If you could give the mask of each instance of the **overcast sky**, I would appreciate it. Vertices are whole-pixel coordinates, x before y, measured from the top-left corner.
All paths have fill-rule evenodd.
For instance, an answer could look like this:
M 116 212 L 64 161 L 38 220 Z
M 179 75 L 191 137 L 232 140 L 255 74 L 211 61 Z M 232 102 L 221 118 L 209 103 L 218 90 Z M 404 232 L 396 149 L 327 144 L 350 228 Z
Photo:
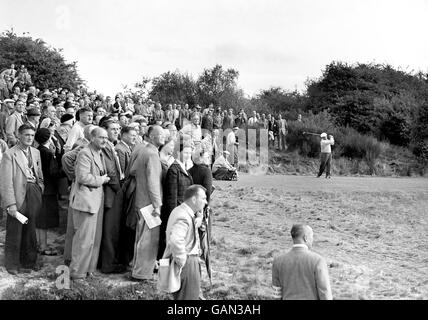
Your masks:
M 288 90 L 304 90 L 306 79 L 319 77 L 327 64 L 334 60 L 338 60 L 351 63 L 360 62 L 388 63 L 403 70 L 428 71 L 428 0 L 361 0 L 357 1 L 321 0 L 288 1 L 284 0 L 261 1 L 243 0 L 214 1 L 210 0 L 139 1 L 127 0 L 77 0 L 71 1 L 49 0 L 0 0 L 0 32 L 13 27 L 16 33 L 28 32 L 35 38 L 41 38 L 54 47 L 64 49 L 64 55 L 68 61 L 77 61 L 80 75 L 85 79 L 90 87 L 109 95 L 113 95 L 122 88 L 122 84 L 134 83 L 143 76 L 156 76 L 164 72 L 178 70 L 192 74 L 195 78 L 206 68 L 210 68 L 217 64 L 237 69 L 240 73 L 238 84 L 250 96 L 272 86 L 280 86 Z

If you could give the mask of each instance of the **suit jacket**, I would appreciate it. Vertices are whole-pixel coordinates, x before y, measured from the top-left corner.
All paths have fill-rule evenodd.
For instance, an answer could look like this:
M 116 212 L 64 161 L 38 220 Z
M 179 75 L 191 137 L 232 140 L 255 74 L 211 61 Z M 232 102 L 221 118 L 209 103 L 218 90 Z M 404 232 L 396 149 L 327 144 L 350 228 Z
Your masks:
M 329 280 L 327 265 L 325 261 L 321 256 L 314 252 L 309 250 L 305 247 L 294 247 L 289 252 L 275 258 L 273 262 L 272 271 L 272 282 L 273 286 L 282 287 L 282 300 L 332 300 L 332 295 Z
M 16 205 L 19 211 L 25 199 L 27 180 L 26 159 L 19 146 L 14 146 L 7 151 L 3 156 L 0 167 L 0 175 L 1 179 L 0 188 L 0 192 L 3 204 L 2 207 L 5 208 L 14 204 Z M 32 159 L 34 167 L 36 182 L 43 190 L 44 189 L 42 167 L 41 162 L 40 153 L 37 149 L 30 147 Z
M 9 114 L 7 111 L 3 111 L 1 112 L 0 113 L 0 139 L 7 141 L 6 128 L 6 122 L 9 116 Z
M 18 130 L 20 126 L 24 124 L 23 117 L 25 115 L 15 112 L 9 116 L 6 121 L 6 131 L 7 141 L 9 145 L 15 145 L 17 141 L 18 135 Z
M 136 180 L 135 206 L 139 209 L 151 204 L 155 207 L 162 207 L 162 185 L 161 187 L 162 171 L 158 149 L 153 144 L 149 143 L 147 146 L 135 149 L 137 156 L 130 169 L 129 174 L 134 176 Z
M 75 180 L 75 165 L 78 153 L 85 147 L 83 145 L 75 148 L 70 151 L 66 152 L 62 157 L 61 159 L 62 169 L 67 177 L 70 182 L 71 180 L 71 182 Z
M 118 156 L 120 165 L 122 170 L 122 172 L 126 173 L 130 160 L 132 151 L 131 150 L 123 141 L 120 141 L 116 144 L 115 149 Z
M 70 194 L 70 207 L 77 210 L 94 214 L 98 212 L 103 200 L 103 180 L 101 176 L 106 173 L 106 166 L 100 157 L 90 144 L 85 147 L 78 153 L 75 166 L 75 182 L 72 187 Z
M 116 193 L 120 190 L 120 167 L 119 169 L 120 164 L 116 161 L 115 157 L 115 150 L 113 144 L 109 142 L 103 150 L 102 148 L 102 152 L 104 156 L 106 167 L 105 167 L 107 174 L 110 178 L 110 180 L 104 187 L 104 206 L 108 208 L 112 208 Z
M 184 266 L 187 260 L 187 255 L 197 247 L 198 250 L 199 246 L 199 238 L 195 223 L 195 214 L 186 203 L 183 203 L 175 208 L 171 213 L 167 223 L 166 234 L 166 247 L 163 256 L 165 258 L 172 256 L 174 260 L 178 262 L 182 266 Z
M 193 184 L 193 180 L 191 175 L 182 168 L 180 164 L 176 161 L 169 167 L 167 172 L 163 186 L 163 191 L 164 201 L 162 211 L 168 216 L 174 208 L 181 204 L 184 200 L 184 194 L 186 189 Z

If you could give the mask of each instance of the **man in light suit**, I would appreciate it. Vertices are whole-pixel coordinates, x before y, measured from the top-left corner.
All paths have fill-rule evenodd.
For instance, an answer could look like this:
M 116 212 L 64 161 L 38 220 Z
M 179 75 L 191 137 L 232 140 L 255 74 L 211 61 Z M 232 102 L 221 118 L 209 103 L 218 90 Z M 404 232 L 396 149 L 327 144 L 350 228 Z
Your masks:
M 313 242 L 313 233 L 312 228 L 306 225 L 296 224 L 291 228 L 291 235 L 294 243 L 293 248 L 289 252 L 279 256 L 274 259 L 272 269 L 272 281 L 275 297 L 284 300 L 332 300 L 332 294 L 330 286 L 328 271 L 326 262 L 320 255 L 310 250 Z
M 139 280 L 152 280 L 158 249 L 160 226 L 149 229 L 144 219 L 138 211 L 142 208 L 152 204 L 154 208 L 152 215 L 156 216 L 160 216 L 162 201 L 162 188 L 161 184 L 162 172 L 158 149 L 165 143 L 165 134 L 163 128 L 157 125 L 154 125 L 149 128 L 148 133 L 147 146 L 137 151 L 141 153 L 130 169 L 130 175 L 134 176 L 136 181 L 135 208 L 137 212 L 138 221 L 136 231 L 132 272 L 132 277 Z
M 84 129 L 84 138 L 77 141 L 75 145 L 74 149 L 65 153 L 61 158 L 62 168 L 70 184 L 72 189 L 75 182 L 75 165 L 77 157 L 80 151 L 90 143 L 91 137 L 91 133 L 97 126 L 89 124 Z M 75 232 L 73 224 L 73 210 L 69 204 L 67 215 L 67 224 L 65 240 L 64 251 L 64 264 L 69 266 L 71 262 L 72 246 L 73 237 Z
M 15 275 L 19 272 L 29 272 L 33 269 L 37 269 L 37 242 L 35 226 L 35 217 L 41 209 L 42 201 L 42 194 L 44 186 L 40 155 L 39 151 L 31 146 L 34 141 L 35 131 L 30 125 L 21 125 L 18 130 L 18 143 L 13 147 L 4 153 L 0 168 L 0 174 L 1 180 L 0 187 L 0 191 L 2 202 L 2 207 L 6 209 L 8 213 L 6 225 L 5 256 L 5 265 L 8 272 Z M 18 212 L 29 218 L 27 224 L 22 224 L 15 218 Z
M 9 147 L 13 146 L 17 143 L 18 139 L 18 130 L 26 121 L 25 114 L 24 116 L 25 105 L 24 101 L 18 99 L 15 103 L 15 111 L 7 118 L 6 123 L 6 130 L 7 142 L 9 146 Z
M 103 185 L 109 182 L 110 180 L 106 173 L 106 165 L 101 151 L 106 145 L 108 137 L 105 129 L 97 127 L 91 131 L 91 142 L 79 152 L 76 160 L 75 171 L 75 182 L 70 193 L 70 206 L 73 210 L 73 223 L 75 231 L 72 243 L 72 254 L 70 266 L 70 276 L 74 279 L 83 279 L 87 276 L 92 276 L 97 266 L 100 245 L 101 241 L 104 203 L 104 196 Z
M 166 239 L 167 245 L 164 253 L 163 258 L 167 259 L 172 256 L 173 262 L 181 269 L 180 273 L 181 285 L 179 290 L 173 294 L 175 300 L 198 300 L 200 293 L 200 266 L 199 262 L 200 250 L 200 242 L 198 230 L 202 223 L 202 211 L 207 203 L 206 190 L 203 186 L 195 184 L 187 188 L 184 195 L 184 202 L 175 208 L 171 213 L 168 220 L 166 232 Z

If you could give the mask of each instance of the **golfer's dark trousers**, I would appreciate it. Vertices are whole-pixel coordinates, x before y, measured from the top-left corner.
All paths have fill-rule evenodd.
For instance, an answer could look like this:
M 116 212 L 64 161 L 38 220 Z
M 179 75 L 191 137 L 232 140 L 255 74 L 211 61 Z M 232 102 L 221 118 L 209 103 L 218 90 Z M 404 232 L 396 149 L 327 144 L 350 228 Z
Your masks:
M 5 267 L 9 270 L 23 268 L 31 268 L 35 267 L 37 259 L 37 243 L 35 219 L 37 213 L 41 210 L 42 202 L 42 190 L 38 184 L 27 182 L 26 193 L 23 205 L 18 210 L 19 212 L 28 218 L 28 223 L 23 225 L 15 218 L 7 214 L 5 246 Z
M 326 172 L 326 176 L 330 176 L 331 172 L 330 173 L 331 167 L 331 153 L 321 153 L 321 160 L 318 176 L 321 176 L 323 173 L 325 169 Z
M 173 293 L 174 300 L 198 300 L 200 292 L 201 272 L 200 266 L 199 259 L 198 255 L 189 255 L 183 268 L 181 272 L 181 286 L 179 291 Z

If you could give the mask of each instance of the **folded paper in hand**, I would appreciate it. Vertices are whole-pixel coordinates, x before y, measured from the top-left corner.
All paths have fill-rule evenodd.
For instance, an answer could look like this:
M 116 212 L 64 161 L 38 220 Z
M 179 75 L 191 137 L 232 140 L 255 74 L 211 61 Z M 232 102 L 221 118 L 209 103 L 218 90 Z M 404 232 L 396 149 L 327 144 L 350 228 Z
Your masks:
M 17 211 L 16 214 L 16 216 L 15 216 L 18 221 L 22 224 L 27 224 L 28 222 L 28 218 L 20 213 L 20 212 Z
M 161 224 L 161 220 L 159 216 L 153 216 L 152 213 L 154 209 L 152 204 L 140 209 L 140 212 L 144 219 L 149 229 L 151 229 L 160 225 Z

